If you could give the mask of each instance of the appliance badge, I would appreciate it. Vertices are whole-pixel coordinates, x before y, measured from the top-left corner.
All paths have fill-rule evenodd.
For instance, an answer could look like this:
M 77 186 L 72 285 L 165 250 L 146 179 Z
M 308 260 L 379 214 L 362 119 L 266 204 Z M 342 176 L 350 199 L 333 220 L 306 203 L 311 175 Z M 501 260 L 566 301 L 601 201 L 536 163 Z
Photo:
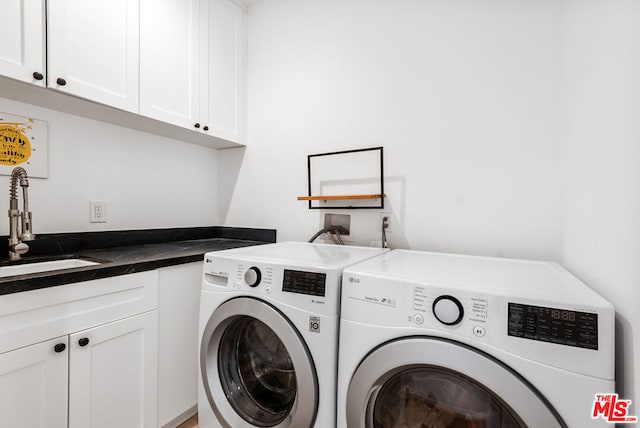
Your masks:
M 309 316 L 309 331 L 313 333 L 320 333 L 320 317 L 313 316 Z
M 355 284 L 356 285 L 360 284 L 361 281 L 360 278 L 355 277 L 351 276 L 348 278 L 348 282 L 351 284 Z

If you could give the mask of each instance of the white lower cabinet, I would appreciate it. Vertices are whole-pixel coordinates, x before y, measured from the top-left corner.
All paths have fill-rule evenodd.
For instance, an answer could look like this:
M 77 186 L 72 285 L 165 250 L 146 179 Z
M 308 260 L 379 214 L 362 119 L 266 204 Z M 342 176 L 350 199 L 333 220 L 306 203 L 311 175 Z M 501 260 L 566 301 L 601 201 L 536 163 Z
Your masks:
M 157 427 L 157 310 L 69 335 L 70 337 L 69 368 L 69 428 Z
M 100 428 L 104 427 L 135 428 L 157 427 L 158 313 L 158 271 L 145 272 L 0 296 L 0 427 L 25 428 Z
M 0 354 L 0 426 L 7 427 L 52 428 L 67 428 L 68 368 L 68 336 L 64 336 L 8 352 Z
M 158 380 L 158 418 L 159 426 L 165 428 L 174 428 L 197 411 L 198 346 L 199 346 L 198 330 L 202 269 L 202 261 L 160 269 L 158 278 L 159 286 L 159 344 L 158 351 L 159 357 Z
M 0 426 L 13 427 L 72 428 L 157 427 L 157 310 L 145 313 L 5 353 L 0 355 Z

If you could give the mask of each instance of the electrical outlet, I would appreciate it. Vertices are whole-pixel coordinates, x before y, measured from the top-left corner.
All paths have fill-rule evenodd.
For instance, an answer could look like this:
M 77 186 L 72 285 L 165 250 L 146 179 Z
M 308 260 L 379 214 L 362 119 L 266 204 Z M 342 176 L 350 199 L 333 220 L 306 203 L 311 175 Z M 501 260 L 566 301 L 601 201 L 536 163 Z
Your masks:
M 384 227 L 386 224 L 385 233 L 391 233 L 392 231 L 392 227 L 393 221 L 392 223 L 393 213 L 391 212 L 381 212 L 380 215 L 380 227 Z
M 90 216 L 89 221 L 92 223 L 107 223 L 107 211 L 106 201 L 98 200 L 90 200 Z

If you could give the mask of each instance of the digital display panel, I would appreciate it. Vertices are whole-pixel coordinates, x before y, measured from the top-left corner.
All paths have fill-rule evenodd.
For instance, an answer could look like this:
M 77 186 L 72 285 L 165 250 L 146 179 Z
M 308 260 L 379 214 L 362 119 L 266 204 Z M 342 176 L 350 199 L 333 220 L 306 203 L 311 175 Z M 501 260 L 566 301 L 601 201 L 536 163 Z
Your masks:
M 598 317 L 596 313 L 591 313 L 513 303 L 508 303 L 508 335 L 528 339 L 594 350 L 598 350 Z
M 284 272 L 283 284 L 282 291 L 318 296 L 325 297 L 326 278 L 326 274 L 322 273 L 290 270 L 285 269 Z

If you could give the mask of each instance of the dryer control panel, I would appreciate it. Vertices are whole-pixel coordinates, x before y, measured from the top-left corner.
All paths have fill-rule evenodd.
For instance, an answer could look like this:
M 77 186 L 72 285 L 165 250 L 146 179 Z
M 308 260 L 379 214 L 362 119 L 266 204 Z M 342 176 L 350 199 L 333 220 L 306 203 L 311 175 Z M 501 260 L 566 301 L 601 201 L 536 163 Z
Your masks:
M 598 314 L 555 308 L 529 305 L 509 302 L 508 307 L 508 335 L 527 339 L 596 350 L 598 349 Z
M 341 321 L 375 327 L 382 338 L 396 338 L 402 336 L 437 336 L 461 342 L 489 353 L 502 353 L 579 373 L 610 379 L 614 377 L 615 313 L 613 306 L 560 266 L 555 263 L 400 250 L 395 250 L 385 255 L 344 270 Z

